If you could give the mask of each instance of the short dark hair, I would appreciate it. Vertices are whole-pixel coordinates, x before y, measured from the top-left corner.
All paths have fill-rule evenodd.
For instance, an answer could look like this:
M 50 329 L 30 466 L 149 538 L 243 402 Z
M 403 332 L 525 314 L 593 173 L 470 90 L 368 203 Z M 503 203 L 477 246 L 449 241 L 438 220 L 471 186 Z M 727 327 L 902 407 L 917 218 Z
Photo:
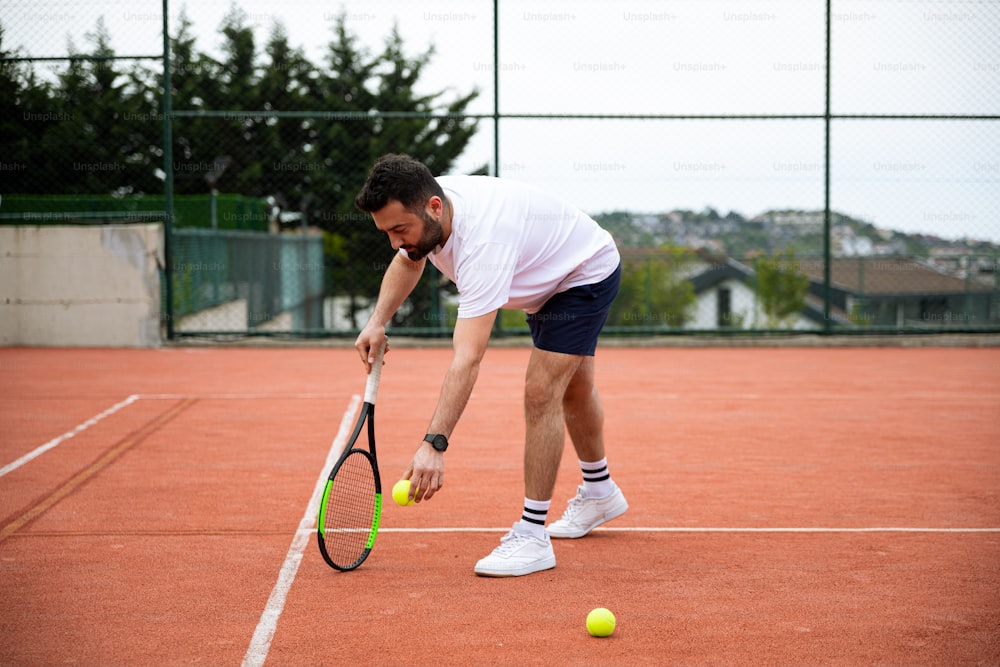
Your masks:
M 359 210 L 370 213 L 380 210 L 393 200 L 399 201 L 407 210 L 420 210 L 430 197 L 436 195 L 444 199 L 444 192 L 426 165 L 410 156 L 402 154 L 385 154 L 376 161 L 367 177 L 365 184 L 355 198 L 355 205 Z

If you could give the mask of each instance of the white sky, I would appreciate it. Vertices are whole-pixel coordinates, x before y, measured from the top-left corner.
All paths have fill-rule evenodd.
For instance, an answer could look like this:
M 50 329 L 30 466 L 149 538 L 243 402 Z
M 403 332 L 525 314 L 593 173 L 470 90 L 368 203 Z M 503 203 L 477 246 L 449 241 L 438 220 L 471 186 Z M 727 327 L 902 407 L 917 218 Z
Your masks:
M 825 0 L 502 0 L 500 18 L 500 111 L 506 113 L 746 114 L 822 114 L 824 110 Z M 822 209 L 824 125 L 821 120 L 509 120 L 501 121 L 500 175 L 529 181 L 564 194 L 592 213 L 621 209 L 643 212 L 710 206 L 751 216 L 772 208 Z M 831 111 L 836 114 L 1000 114 L 1000 0 L 833 0 Z M 1000 241 L 1000 122 L 836 120 L 832 126 L 832 207 L 887 228 Z M 489 0 L 353 0 L 343 2 L 242 0 L 239 4 L 258 31 L 261 46 L 275 20 L 316 61 L 322 60 L 336 14 L 347 11 L 349 28 L 374 50 L 396 24 L 412 54 L 434 45 L 437 53 L 422 82 L 427 90 L 482 91 L 470 112 L 493 113 L 493 3 Z M 71 0 L 0 0 L 7 47 L 20 44 L 30 56 L 63 55 L 68 35 L 82 49 L 99 16 L 105 17 L 119 55 L 160 53 L 161 2 L 95 0 L 83 7 Z M 196 31 L 199 49 L 214 53 L 222 41 L 216 30 L 232 5 L 228 0 L 192 0 L 170 4 L 172 27 L 183 6 Z M 493 123 L 482 121 L 479 134 L 455 169 L 462 172 L 493 161 Z

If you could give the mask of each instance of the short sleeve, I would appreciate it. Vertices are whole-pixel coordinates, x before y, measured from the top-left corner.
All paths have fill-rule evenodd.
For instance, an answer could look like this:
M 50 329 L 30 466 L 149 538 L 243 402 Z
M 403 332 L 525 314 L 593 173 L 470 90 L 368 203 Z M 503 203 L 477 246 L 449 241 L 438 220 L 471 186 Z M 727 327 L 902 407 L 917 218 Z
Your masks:
M 517 249 L 512 245 L 500 243 L 483 243 L 475 247 L 455 269 L 459 299 L 458 318 L 477 317 L 501 308 L 508 302 L 517 260 Z

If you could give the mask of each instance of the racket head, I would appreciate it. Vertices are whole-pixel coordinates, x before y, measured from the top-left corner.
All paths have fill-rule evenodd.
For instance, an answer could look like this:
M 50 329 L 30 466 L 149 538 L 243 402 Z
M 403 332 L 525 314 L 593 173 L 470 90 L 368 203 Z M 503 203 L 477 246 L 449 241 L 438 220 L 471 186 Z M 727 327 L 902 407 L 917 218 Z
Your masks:
M 321 553 L 330 566 L 341 571 L 350 571 L 360 566 L 371 552 L 378 530 L 382 506 L 381 483 L 375 459 L 369 452 L 362 449 L 350 448 L 338 462 L 329 476 L 323 495 L 319 511 L 317 539 Z

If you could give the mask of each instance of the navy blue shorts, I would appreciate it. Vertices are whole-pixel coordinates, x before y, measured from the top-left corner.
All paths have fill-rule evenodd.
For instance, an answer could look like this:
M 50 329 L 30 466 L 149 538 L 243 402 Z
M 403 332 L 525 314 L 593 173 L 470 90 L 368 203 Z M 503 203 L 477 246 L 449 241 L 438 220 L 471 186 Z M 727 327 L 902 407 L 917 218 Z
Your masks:
M 548 351 L 572 355 L 591 356 L 595 353 L 598 337 L 607 319 L 611 305 L 618 292 L 621 279 L 620 264 L 609 277 L 597 283 L 574 287 L 551 297 L 538 312 L 526 316 L 535 347 Z

